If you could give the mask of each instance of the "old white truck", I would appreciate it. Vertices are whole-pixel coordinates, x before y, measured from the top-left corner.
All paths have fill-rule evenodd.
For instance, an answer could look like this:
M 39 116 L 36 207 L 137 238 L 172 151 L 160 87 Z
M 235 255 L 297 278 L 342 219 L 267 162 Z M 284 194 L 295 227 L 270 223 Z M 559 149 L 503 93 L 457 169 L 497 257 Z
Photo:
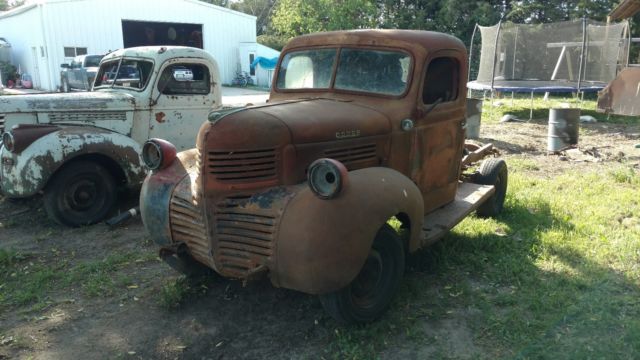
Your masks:
M 184 47 L 138 47 L 111 52 L 102 59 L 95 81 L 93 92 L 85 93 L 9 96 L 0 96 L 0 191 L 9 198 L 23 198 L 42 193 L 46 210 L 50 217 L 61 224 L 78 226 L 97 222 L 107 216 L 117 202 L 119 188 L 138 188 L 146 175 L 139 155 L 142 143 L 149 138 L 167 138 L 180 150 L 191 148 L 200 126 L 212 110 L 221 106 L 220 80 L 218 66 L 213 57 L 200 49 Z

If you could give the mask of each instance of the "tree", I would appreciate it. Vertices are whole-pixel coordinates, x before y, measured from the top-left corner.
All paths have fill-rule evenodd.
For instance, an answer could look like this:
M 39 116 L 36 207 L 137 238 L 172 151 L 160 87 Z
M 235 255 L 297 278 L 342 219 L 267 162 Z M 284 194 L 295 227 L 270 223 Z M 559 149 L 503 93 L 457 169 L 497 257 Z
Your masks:
M 223 7 L 230 7 L 230 1 L 228 0 L 199 0 L 210 4 L 211 4 Z
M 230 4 L 232 9 L 256 16 L 256 25 L 257 35 L 259 36 L 267 33 L 270 25 L 271 14 L 275 4 L 276 0 L 245 0 Z
M 274 10 L 272 18 L 272 27 L 276 33 L 289 37 L 314 32 L 347 29 L 369 28 L 376 26 L 377 12 L 374 0 L 280 0 Z

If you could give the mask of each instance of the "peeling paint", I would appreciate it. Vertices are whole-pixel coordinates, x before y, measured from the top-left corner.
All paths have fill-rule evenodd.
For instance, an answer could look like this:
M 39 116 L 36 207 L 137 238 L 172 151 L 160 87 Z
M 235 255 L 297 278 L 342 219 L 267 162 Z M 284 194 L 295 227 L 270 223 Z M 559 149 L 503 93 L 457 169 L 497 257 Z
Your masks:
M 4 115 L 6 130 L 17 124 L 54 124 L 62 129 L 29 142 L 27 147 L 17 155 L 2 150 L 0 157 L 3 163 L 5 159 L 14 165 L 0 167 L 0 187 L 11 196 L 22 197 L 33 195 L 44 187 L 53 173 L 62 165 L 77 156 L 89 154 L 100 154 L 112 158 L 124 170 L 129 184 L 134 185 L 140 184 L 146 173 L 140 164 L 139 151 L 142 143 L 150 137 L 162 137 L 174 143 L 179 150 L 193 147 L 196 135 L 201 123 L 206 120 L 206 114 L 221 103 L 218 65 L 210 54 L 202 50 L 168 46 L 165 51 L 159 52 L 160 47 L 149 47 L 117 50 L 107 55 L 103 61 L 111 61 L 120 57 L 147 58 L 155 64 L 148 86 L 140 91 L 128 89 L 105 87 L 83 93 L 26 95 L 20 96 L 0 96 L 0 114 Z M 214 87 L 209 95 L 169 96 L 159 96 L 160 104 L 154 109 L 149 99 L 158 99 L 158 88 L 154 84 L 160 71 L 170 64 L 198 61 L 209 67 Z M 204 100 L 205 106 L 192 106 L 193 100 Z M 172 101 L 161 103 L 166 99 Z

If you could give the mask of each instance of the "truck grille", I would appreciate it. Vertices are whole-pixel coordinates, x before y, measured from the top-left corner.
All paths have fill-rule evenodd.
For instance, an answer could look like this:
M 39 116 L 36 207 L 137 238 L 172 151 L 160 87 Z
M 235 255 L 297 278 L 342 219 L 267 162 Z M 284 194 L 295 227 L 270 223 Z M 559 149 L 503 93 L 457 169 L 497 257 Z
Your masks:
M 257 181 L 275 179 L 277 174 L 277 161 L 275 149 L 261 149 L 263 150 L 239 151 L 212 151 L 208 152 L 208 172 L 214 176 L 218 182 L 240 182 Z
M 60 112 L 50 113 L 48 116 L 50 122 L 63 122 L 86 121 L 126 121 L 126 112 L 121 111 L 113 112 Z
M 359 168 L 366 166 L 374 166 L 379 164 L 379 161 L 377 157 L 376 144 L 366 144 L 345 148 L 338 148 L 327 150 L 325 152 L 325 156 L 342 162 L 348 169 Z
M 4 133 L 5 129 L 5 116 L 4 114 L 0 114 L 0 135 L 2 135 Z
M 170 204 L 170 220 L 173 242 L 184 242 L 188 247 L 192 256 L 198 260 L 205 263 L 209 263 L 210 257 L 209 241 L 207 235 L 202 213 L 198 207 L 190 200 L 181 197 L 179 193 L 175 192 Z
M 273 254 L 273 245 L 278 216 L 271 211 L 252 208 L 245 208 L 241 206 L 250 196 L 238 196 L 227 198 L 216 205 L 216 226 L 217 250 L 216 254 L 217 262 L 224 270 L 239 277 L 244 277 L 268 262 Z

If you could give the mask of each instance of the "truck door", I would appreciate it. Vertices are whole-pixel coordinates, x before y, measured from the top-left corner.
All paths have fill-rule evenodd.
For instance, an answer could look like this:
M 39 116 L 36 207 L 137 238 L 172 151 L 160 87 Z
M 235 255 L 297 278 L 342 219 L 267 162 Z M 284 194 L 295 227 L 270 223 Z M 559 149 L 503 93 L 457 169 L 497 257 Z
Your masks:
M 454 199 L 458 183 L 460 162 L 464 143 L 463 127 L 465 112 L 465 97 L 463 80 L 467 78 L 463 73 L 461 55 L 457 51 L 438 51 L 431 55 L 426 63 L 422 83 L 422 90 L 417 101 L 416 137 L 414 150 L 412 155 L 414 167 L 412 177 L 422 191 L 425 204 L 425 213 L 446 204 Z
M 215 106 L 214 83 L 216 79 L 212 79 L 212 73 L 206 63 L 194 61 L 171 61 L 164 64 L 152 93 L 152 97 L 154 105 L 151 110 L 151 117 L 149 129 L 149 137 L 170 138 L 174 139 L 173 143 L 179 151 L 194 147 L 197 133 L 202 123 L 206 121 L 210 110 Z

